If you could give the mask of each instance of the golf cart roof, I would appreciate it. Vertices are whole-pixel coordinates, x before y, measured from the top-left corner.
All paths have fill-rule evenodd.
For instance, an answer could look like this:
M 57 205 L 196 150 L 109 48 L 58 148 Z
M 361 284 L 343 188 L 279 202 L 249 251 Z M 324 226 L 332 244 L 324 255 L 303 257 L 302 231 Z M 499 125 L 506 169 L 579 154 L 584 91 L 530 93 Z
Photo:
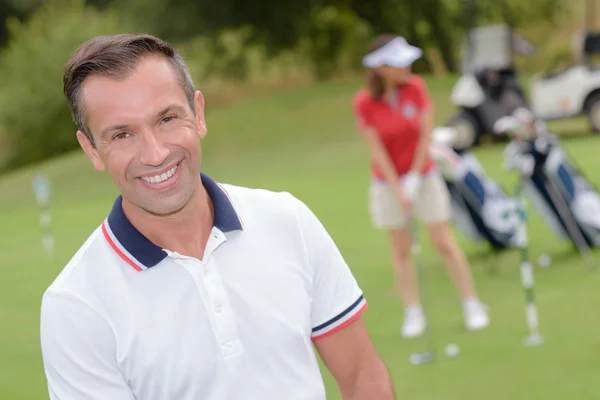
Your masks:
M 462 45 L 462 73 L 475 73 L 484 69 L 500 69 L 512 67 L 513 61 L 513 41 L 512 32 L 509 26 L 504 24 L 475 27 L 469 30 L 465 36 Z

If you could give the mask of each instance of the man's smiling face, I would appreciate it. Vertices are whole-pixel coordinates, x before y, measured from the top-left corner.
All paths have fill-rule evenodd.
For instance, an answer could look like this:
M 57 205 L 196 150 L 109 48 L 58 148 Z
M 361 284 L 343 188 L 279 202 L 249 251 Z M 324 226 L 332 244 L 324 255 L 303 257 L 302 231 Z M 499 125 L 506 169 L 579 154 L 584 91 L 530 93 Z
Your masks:
M 95 142 L 94 147 L 81 131 L 77 135 L 79 142 L 97 170 L 106 170 L 126 201 L 152 214 L 164 215 L 178 211 L 188 203 L 200 184 L 199 176 L 201 157 L 200 139 L 204 138 L 206 131 L 204 116 L 204 102 L 200 92 L 196 92 L 194 99 L 195 111 L 191 109 L 184 90 L 175 70 L 168 59 L 160 56 L 145 56 L 132 73 L 121 79 L 117 79 L 96 75 L 87 76 L 81 87 L 81 98 L 85 113 L 87 124 Z

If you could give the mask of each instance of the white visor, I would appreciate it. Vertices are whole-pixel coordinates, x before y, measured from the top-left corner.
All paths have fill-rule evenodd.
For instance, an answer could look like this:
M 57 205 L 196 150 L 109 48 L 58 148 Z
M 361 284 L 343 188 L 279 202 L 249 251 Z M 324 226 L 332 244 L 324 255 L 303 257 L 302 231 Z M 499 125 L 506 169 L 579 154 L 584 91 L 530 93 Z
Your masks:
M 396 67 L 405 67 L 410 65 L 422 56 L 422 52 L 419 48 L 409 45 L 403 37 L 397 37 L 380 48 L 366 55 L 363 59 L 363 66 L 370 68 L 374 68 L 385 65 Z

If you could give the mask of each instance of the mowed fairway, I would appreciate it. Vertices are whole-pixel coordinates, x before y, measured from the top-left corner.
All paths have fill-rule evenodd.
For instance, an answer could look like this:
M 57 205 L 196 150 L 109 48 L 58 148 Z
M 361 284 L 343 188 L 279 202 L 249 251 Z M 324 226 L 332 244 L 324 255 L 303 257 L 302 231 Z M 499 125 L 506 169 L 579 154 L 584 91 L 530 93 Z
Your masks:
M 515 250 L 491 256 L 485 244 L 474 244 L 457 232 L 457 236 L 470 257 L 480 296 L 490 307 L 493 325 L 485 331 L 467 334 L 463 328 L 460 304 L 441 263 L 427 241 L 423 240 L 430 317 L 438 343 L 439 357 L 434 364 L 418 367 L 408 364 L 409 353 L 424 349 L 424 340 L 403 340 L 399 334 L 403 307 L 396 295 L 386 235 L 371 228 L 367 212 L 368 155 L 355 131 L 351 111 L 351 97 L 360 81 L 350 81 L 284 92 L 213 110 L 208 106 L 208 136 L 205 140 L 203 170 L 221 182 L 290 192 L 306 202 L 324 223 L 342 251 L 365 292 L 369 307 L 364 316 L 373 339 L 393 376 L 399 399 L 600 399 L 598 372 L 600 348 L 600 272 L 591 273 L 569 244 L 557 240 L 538 216 L 533 214 L 529 232 L 534 257 L 546 251 L 555 259 L 549 269 L 536 268 L 536 294 L 540 310 L 541 328 L 547 343 L 531 349 L 520 344 L 526 333 L 523 291 L 520 284 L 518 254 Z M 39 310 L 42 293 L 85 239 L 98 226 L 109 211 L 117 191 L 104 174 L 96 173 L 80 151 L 39 166 L 54 182 L 52 212 L 58 252 L 52 260 L 42 254 L 37 211 L 30 186 L 36 167 L 0 178 L 0 398 L 15 400 L 48 398 L 39 347 Z M 596 184 L 600 185 L 600 137 L 585 133 L 586 124 L 578 121 L 559 124 L 569 132 L 582 132 L 564 141 L 564 146 Z M 476 153 L 489 174 L 511 191 L 517 178 L 500 169 L 503 144 L 478 149 Z M 438 122 L 442 123 L 454 111 L 448 100 L 452 79 L 437 78 L 428 80 L 436 102 Z M 446 359 L 441 352 L 444 343 L 456 342 L 462 351 L 457 359 Z M 340 399 L 334 382 L 324 369 L 329 399 Z

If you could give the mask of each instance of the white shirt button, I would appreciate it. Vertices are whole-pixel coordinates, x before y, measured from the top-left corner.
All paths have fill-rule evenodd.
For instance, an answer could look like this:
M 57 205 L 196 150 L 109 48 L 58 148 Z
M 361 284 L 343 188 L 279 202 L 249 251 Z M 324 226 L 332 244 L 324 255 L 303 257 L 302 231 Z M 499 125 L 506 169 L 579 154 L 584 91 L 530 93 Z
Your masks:
M 222 311 L 222 305 L 219 304 L 215 306 L 215 309 L 216 313 L 221 313 Z
M 204 276 L 207 277 L 208 277 L 209 273 L 209 271 L 210 270 L 206 269 L 204 271 Z

